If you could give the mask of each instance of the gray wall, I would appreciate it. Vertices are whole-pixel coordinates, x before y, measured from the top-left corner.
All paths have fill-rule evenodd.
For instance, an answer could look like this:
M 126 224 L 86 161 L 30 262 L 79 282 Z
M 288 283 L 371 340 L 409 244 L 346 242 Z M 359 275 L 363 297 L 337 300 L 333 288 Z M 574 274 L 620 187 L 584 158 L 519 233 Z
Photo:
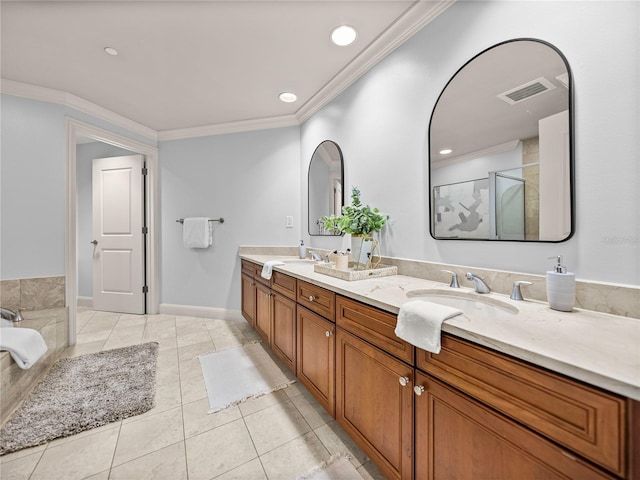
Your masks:
M 162 304 L 171 304 L 240 309 L 240 267 L 237 251 L 239 245 L 285 245 L 294 246 L 299 243 L 301 227 L 299 127 L 285 128 L 164 142 L 160 142 L 162 249 Z M 175 219 L 194 216 L 225 217 L 224 225 L 215 224 L 214 245 L 206 249 L 186 249 L 182 243 L 182 229 Z M 295 228 L 285 229 L 285 216 L 293 216 Z
M 331 138 L 341 146 L 345 157 L 346 189 L 355 184 L 361 188 L 363 200 L 390 214 L 393 222 L 382 238 L 383 254 L 394 256 L 463 265 L 543 274 L 551 265 L 547 257 L 562 254 L 568 266 L 580 279 L 634 285 L 640 284 L 639 214 L 639 76 L 640 42 L 638 24 L 640 2 L 468 2 L 456 3 L 303 125 L 301 147 L 304 172 L 318 143 Z M 431 112 L 439 94 L 449 79 L 465 62 L 484 49 L 502 41 L 522 37 L 535 37 L 550 42 L 563 52 L 572 68 L 575 84 L 575 108 L 576 234 L 569 241 L 558 244 L 491 243 L 475 241 L 435 241 L 429 236 L 428 205 L 428 127 Z M 313 237 L 311 244 L 335 248 L 337 239 Z M 306 197 L 306 182 L 304 178 L 302 202 Z
M 76 146 L 76 151 L 77 215 L 78 295 L 82 297 L 93 297 L 93 246 L 89 243 L 93 240 L 92 225 L 92 159 L 129 155 L 136 153 L 100 142 L 92 142 Z
M 0 242 L 0 279 L 12 279 L 64 275 L 65 271 L 66 195 L 66 173 L 64 107 L 38 101 L 3 95 L 2 100 L 0 187 L 1 217 Z

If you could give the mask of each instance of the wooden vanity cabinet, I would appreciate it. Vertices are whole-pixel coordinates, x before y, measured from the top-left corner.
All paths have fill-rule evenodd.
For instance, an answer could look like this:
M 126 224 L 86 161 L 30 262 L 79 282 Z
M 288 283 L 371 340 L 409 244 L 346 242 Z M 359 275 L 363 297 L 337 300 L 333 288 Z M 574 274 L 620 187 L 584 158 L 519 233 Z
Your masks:
M 464 480 L 487 479 L 516 479 L 520 480 L 535 479 L 578 479 L 582 480 L 615 478 L 517 423 L 511 420 L 455 389 L 417 370 L 415 384 L 417 389 L 415 399 L 415 480 L 432 480 L 449 479 Z
M 408 480 L 412 479 L 413 413 L 413 368 L 343 329 L 338 327 L 336 334 L 336 420 L 374 462 L 387 479 Z
M 255 283 L 256 293 L 256 305 L 255 328 L 257 332 L 266 343 L 271 347 L 272 325 L 272 298 L 271 290 L 267 285 L 257 282 Z
M 297 309 L 297 378 L 305 385 L 318 401 L 331 415 L 335 417 L 335 324 L 304 307 L 299 305 Z
M 296 354 L 297 347 L 296 336 L 296 316 L 297 306 L 295 301 L 296 289 L 296 279 L 280 272 L 273 272 L 272 279 L 272 330 L 271 347 L 274 352 L 290 369 L 295 374 L 297 361 Z
M 251 326 L 255 328 L 256 302 L 256 290 L 254 277 L 242 272 L 241 277 L 241 312 L 243 316 Z
M 618 476 L 625 476 L 626 443 L 625 438 L 626 400 L 576 381 L 450 335 L 443 335 L 441 352 L 436 355 L 417 348 L 417 367 L 466 393 L 485 404 L 571 451 L 597 464 Z
M 336 307 L 336 419 L 389 479 L 401 479 L 408 480 L 412 478 L 413 416 L 413 370 L 414 347 L 395 336 L 396 316 L 341 296 L 336 297 Z

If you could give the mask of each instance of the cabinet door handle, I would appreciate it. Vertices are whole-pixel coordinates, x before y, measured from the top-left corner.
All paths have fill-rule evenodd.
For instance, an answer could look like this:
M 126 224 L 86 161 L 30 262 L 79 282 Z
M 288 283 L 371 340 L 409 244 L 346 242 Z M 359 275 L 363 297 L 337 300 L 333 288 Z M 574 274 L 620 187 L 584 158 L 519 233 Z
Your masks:
M 325 335 L 327 338 L 331 336 L 332 334 L 332 332 L 328 330 L 325 333 Z
M 410 382 L 410 380 L 408 376 L 404 376 L 399 378 L 399 382 L 402 387 L 407 386 Z
M 424 391 L 425 391 L 425 387 L 422 385 L 416 385 L 418 386 L 414 386 L 414 391 L 415 395 L 420 396 L 421 396 Z
M 311 301 L 312 302 L 316 300 L 316 297 L 314 295 L 310 295 L 308 298 L 310 302 Z

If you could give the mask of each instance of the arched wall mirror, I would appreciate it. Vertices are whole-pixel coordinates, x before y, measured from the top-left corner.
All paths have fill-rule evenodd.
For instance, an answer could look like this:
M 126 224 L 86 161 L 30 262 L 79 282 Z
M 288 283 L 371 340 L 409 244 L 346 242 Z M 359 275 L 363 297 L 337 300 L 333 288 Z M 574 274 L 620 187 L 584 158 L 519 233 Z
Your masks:
M 558 242 L 567 240 L 574 232 L 572 77 L 566 58 L 553 46 L 537 39 L 517 39 L 498 44 L 480 53 L 465 64 L 448 82 L 437 101 L 433 111 L 429 128 L 430 204 L 430 233 L 436 239 L 456 239 Z
M 334 141 L 327 140 L 320 143 L 313 153 L 309 166 L 308 179 L 308 230 L 310 235 L 319 236 L 323 235 L 330 236 L 336 235 L 325 230 L 319 218 L 333 214 L 340 215 L 344 201 L 343 185 L 344 181 L 344 168 L 342 152 L 338 145 Z

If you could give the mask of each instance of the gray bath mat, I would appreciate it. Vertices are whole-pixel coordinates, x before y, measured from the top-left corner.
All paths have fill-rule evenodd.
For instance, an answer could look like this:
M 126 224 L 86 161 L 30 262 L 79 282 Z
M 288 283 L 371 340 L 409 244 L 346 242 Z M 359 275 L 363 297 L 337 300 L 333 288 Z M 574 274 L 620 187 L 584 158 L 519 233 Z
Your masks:
M 59 437 L 65 437 L 146 412 L 155 405 L 155 377 L 158 348 L 158 343 L 153 342 L 70 358 L 62 359 L 55 363 L 47 375 L 35 388 L 27 400 L 12 416 L 0 430 L 0 455 L 45 443 Z

